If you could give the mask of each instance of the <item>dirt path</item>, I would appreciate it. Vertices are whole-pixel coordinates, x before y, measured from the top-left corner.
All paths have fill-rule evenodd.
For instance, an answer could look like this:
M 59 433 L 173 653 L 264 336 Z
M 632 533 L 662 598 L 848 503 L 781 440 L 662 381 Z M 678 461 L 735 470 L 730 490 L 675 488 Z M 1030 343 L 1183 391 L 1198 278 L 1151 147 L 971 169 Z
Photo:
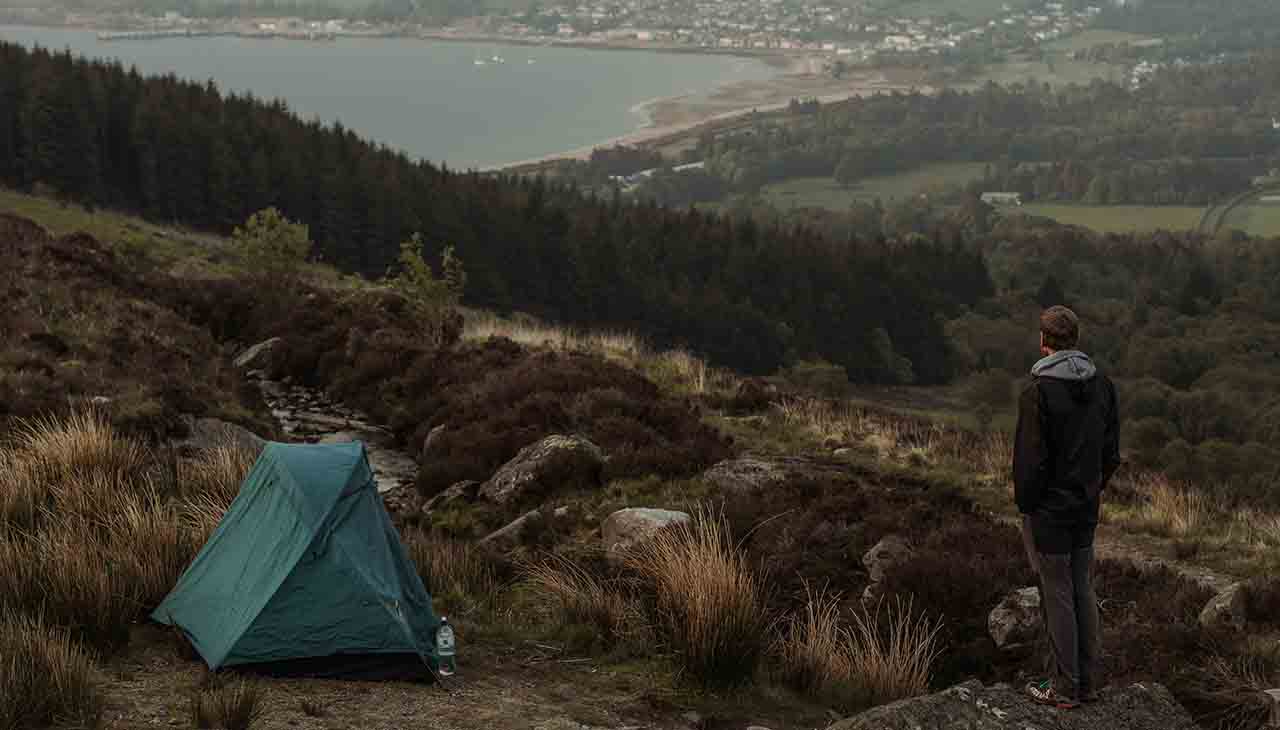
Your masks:
M 381 493 L 416 482 L 417 460 L 397 447 L 388 429 L 375 425 L 365 414 L 332 401 L 323 392 L 270 380 L 257 380 L 258 384 L 273 414 L 287 436 L 295 441 L 329 443 L 361 440 L 365 442 L 368 455 Z

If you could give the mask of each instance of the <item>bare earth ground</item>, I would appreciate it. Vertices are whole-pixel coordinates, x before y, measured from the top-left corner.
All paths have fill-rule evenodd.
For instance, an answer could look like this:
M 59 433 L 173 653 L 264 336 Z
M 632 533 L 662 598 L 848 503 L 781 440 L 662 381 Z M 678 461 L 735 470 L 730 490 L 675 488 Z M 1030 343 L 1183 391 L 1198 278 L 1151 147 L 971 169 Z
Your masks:
M 399 730 L 403 728 L 431 728 L 435 730 L 525 730 L 542 726 L 549 730 L 587 725 L 593 728 L 685 729 L 679 718 L 659 717 L 642 677 L 603 669 L 591 662 L 550 658 L 544 647 L 531 643 L 501 647 L 462 647 L 460 674 L 447 691 L 430 684 L 402 682 L 357 682 L 330 680 L 257 678 L 265 695 L 265 713 L 256 730 L 302 729 L 307 730 Z M 191 727 L 190 696 L 206 674 L 202 663 L 180 657 L 178 644 L 167 629 L 149 625 L 135 628 L 129 652 L 108 665 L 105 691 L 108 699 L 106 730 L 166 727 Z M 323 707 L 324 716 L 312 717 L 303 710 L 304 701 Z

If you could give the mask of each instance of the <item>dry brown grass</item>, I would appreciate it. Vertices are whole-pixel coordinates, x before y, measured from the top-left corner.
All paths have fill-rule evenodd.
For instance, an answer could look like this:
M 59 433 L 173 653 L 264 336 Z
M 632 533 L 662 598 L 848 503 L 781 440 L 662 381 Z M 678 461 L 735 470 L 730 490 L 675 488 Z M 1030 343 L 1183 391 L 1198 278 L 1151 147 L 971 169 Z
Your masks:
M 215 681 L 209 687 L 193 691 L 190 700 L 191 721 L 196 728 L 217 728 L 221 730 L 251 730 L 263 716 L 265 709 L 263 694 L 258 686 L 248 681 L 223 682 Z
M 80 728 L 90 730 L 101 725 L 103 702 L 95 674 L 93 658 L 63 631 L 50 626 L 40 619 L 0 612 L 0 730 L 25 730 L 52 726 Z
M 658 628 L 688 675 L 705 684 L 732 685 L 750 681 L 767 644 L 766 631 L 768 624 L 761 578 L 748 562 L 743 550 L 731 541 L 730 530 L 723 516 L 703 508 L 695 511 L 692 520 L 665 531 L 632 550 L 625 560 L 655 593 Z
M 772 648 L 778 659 L 777 667 L 783 681 L 797 690 L 817 695 L 828 693 L 849 678 L 850 666 L 846 636 L 839 619 L 840 595 L 828 591 L 825 587 L 814 594 L 806 584 L 808 599 L 802 612 L 790 616 L 784 623 L 784 630 Z
M 824 590 L 810 592 L 804 609 L 786 620 L 784 632 L 773 648 L 784 680 L 793 687 L 812 695 L 835 699 L 846 704 L 845 710 L 878 705 L 925 693 L 929 688 L 932 667 L 942 648 L 939 636 L 942 624 L 914 611 L 910 600 L 895 599 L 885 611 L 883 602 L 872 612 L 854 612 L 849 626 L 840 621 L 840 596 Z
M 83 410 L 61 419 L 47 418 L 21 424 L 6 450 L 0 451 L 0 589 L 0 609 L 39 616 L 101 651 L 112 651 L 128 640 L 128 627 L 163 599 L 204 543 L 235 492 L 219 486 L 240 475 L 243 460 L 216 451 L 193 464 L 199 474 L 220 476 L 198 482 L 208 492 L 179 503 L 173 498 L 176 492 L 151 454 L 134 440 L 120 436 L 100 414 Z
M 629 640 L 639 639 L 644 633 L 644 621 L 634 602 L 617 587 L 596 576 L 567 558 L 553 555 L 541 561 L 525 565 L 522 571 L 527 582 L 538 596 L 557 607 L 561 624 L 565 626 L 585 625 L 591 627 L 608 646 L 612 647 Z
M 527 317 L 508 319 L 487 314 L 469 313 L 463 332 L 463 340 L 483 340 L 493 337 L 504 337 L 527 347 L 551 349 L 566 352 L 589 353 L 638 369 L 675 392 L 690 395 L 707 395 L 715 392 L 732 393 L 740 380 L 730 372 L 710 366 L 703 358 L 684 350 L 656 351 L 635 334 L 623 332 L 586 332 L 562 326 L 540 322 Z
M 1135 515 L 1136 524 L 1143 529 L 1159 535 L 1173 537 L 1185 537 L 1201 531 L 1209 525 L 1217 510 L 1210 496 L 1187 485 L 1177 484 L 1161 474 L 1147 473 L 1134 478 L 1134 488 L 1144 500 Z
M 472 544 L 419 530 L 405 534 L 406 549 L 433 600 L 452 604 L 455 612 L 461 609 L 464 613 L 492 606 L 502 587 L 498 571 L 492 561 Z
M 210 498 L 229 506 L 238 494 L 240 486 L 256 461 L 258 455 L 254 450 L 233 446 L 225 445 L 202 451 L 196 458 L 179 461 L 177 471 L 177 486 L 180 493 L 198 498 Z
M 854 694 L 865 699 L 868 705 L 874 706 L 922 694 L 928 691 L 933 663 L 943 649 L 938 635 L 943 625 L 940 620 L 930 621 L 924 613 L 915 613 L 910 600 L 896 599 L 885 607 L 883 602 L 877 604 L 875 611 L 855 613 L 850 633 L 850 680 L 854 686 Z

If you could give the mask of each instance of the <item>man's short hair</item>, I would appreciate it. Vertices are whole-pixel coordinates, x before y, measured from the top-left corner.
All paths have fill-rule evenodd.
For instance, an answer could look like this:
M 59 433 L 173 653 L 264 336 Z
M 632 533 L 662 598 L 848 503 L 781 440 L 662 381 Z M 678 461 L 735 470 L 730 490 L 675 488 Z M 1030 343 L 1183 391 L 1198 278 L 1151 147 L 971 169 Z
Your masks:
M 1055 351 L 1076 349 L 1079 339 L 1079 319 L 1073 311 L 1065 306 L 1057 305 L 1044 310 L 1040 317 L 1040 331 L 1044 338 L 1044 342 L 1047 347 Z

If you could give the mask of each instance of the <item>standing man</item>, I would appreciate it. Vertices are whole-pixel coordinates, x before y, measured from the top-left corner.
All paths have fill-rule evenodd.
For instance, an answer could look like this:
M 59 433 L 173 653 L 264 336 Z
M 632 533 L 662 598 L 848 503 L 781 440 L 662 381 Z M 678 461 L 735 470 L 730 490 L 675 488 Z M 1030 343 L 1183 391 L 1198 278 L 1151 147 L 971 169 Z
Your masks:
M 1031 564 L 1038 576 L 1042 610 L 1049 641 L 1050 679 L 1028 685 L 1027 692 L 1038 702 L 1069 710 L 1090 699 L 1100 684 L 1098 668 L 1100 656 L 1099 618 L 1092 584 L 1093 541 L 1100 510 L 1100 494 L 1120 464 L 1117 401 L 1113 384 L 1078 347 L 1079 319 L 1069 308 L 1054 305 L 1040 314 L 1040 359 L 1032 369 L 1032 382 L 1021 392 L 1013 462 L 1016 504 L 1023 517 L 1023 534 Z

